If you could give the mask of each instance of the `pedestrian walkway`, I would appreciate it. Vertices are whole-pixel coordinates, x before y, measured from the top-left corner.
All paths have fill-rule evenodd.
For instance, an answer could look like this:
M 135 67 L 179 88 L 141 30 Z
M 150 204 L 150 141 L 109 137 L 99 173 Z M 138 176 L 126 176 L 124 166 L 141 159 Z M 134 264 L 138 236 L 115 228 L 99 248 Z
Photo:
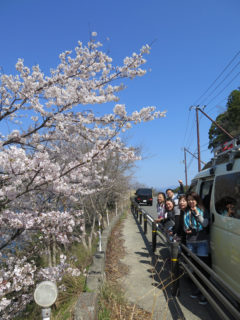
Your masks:
M 151 231 L 148 227 L 148 233 L 145 237 L 141 225 L 140 227 L 131 212 L 124 221 L 123 236 L 126 255 L 121 261 L 129 267 L 129 274 L 121 281 L 126 294 L 126 298 L 132 303 L 136 304 L 153 315 L 152 320 L 188 319 L 192 320 L 199 319 L 205 320 L 218 319 L 215 314 L 213 315 L 209 307 L 199 305 L 196 300 L 191 299 L 189 296 L 191 289 L 191 282 L 183 276 L 180 280 L 180 284 L 181 292 L 180 296 L 176 298 L 171 296 L 170 287 L 171 278 L 170 275 L 170 264 L 168 248 L 162 243 L 158 243 L 155 255 L 152 255 L 151 248 Z

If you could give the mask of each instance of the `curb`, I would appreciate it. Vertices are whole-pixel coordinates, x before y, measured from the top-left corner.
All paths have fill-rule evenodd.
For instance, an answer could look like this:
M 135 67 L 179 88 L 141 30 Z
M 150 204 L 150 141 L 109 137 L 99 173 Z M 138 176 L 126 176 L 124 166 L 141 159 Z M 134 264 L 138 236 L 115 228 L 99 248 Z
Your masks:
M 93 258 L 93 262 L 89 269 L 86 281 L 86 285 L 90 292 L 84 292 L 79 295 L 74 311 L 74 320 L 97 320 L 98 301 L 98 297 L 102 286 L 106 278 L 105 271 L 105 262 L 107 246 L 108 239 L 115 224 L 119 221 L 123 214 L 119 214 L 112 219 L 108 227 L 102 231 L 102 252 L 96 252 Z

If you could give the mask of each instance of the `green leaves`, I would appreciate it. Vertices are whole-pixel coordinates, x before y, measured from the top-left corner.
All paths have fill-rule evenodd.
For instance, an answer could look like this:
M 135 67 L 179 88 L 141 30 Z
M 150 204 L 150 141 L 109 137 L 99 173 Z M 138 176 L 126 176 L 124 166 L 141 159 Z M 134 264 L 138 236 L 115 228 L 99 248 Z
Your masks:
M 240 89 L 232 91 L 228 98 L 227 106 L 227 110 L 223 113 L 218 115 L 216 119 L 216 122 L 234 137 L 238 136 L 240 133 Z M 229 137 L 220 129 L 213 123 L 212 124 L 209 130 L 209 144 L 208 149 L 212 149 L 227 141 L 229 141 Z

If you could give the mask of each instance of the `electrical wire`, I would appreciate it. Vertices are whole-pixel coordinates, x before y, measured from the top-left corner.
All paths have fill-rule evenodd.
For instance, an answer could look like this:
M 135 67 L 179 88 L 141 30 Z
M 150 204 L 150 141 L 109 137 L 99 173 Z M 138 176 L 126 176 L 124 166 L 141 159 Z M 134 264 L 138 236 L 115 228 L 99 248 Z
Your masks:
M 201 148 L 201 154 L 204 152 L 209 151 L 208 147 L 207 149 L 203 149 L 203 151 Z
M 189 109 L 187 121 L 187 125 L 185 129 L 185 132 L 183 140 L 183 146 L 185 141 L 187 131 L 189 126 L 189 122 L 190 114 L 191 110 Z
M 225 87 L 221 89 L 221 91 L 210 100 L 207 104 L 208 105 L 216 98 L 231 84 L 240 74 L 240 70 L 231 80 Z
M 194 157 L 192 156 L 188 164 L 187 165 L 187 169 L 189 169 L 194 159 Z
M 203 102 L 200 104 L 203 104 L 205 100 L 209 98 L 217 89 L 230 75 L 236 68 L 240 63 L 240 60 L 230 71 L 223 79 L 211 92 L 206 98 L 204 98 Z
M 195 123 L 195 121 L 194 116 L 192 120 L 192 125 L 190 131 L 189 137 L 185 144 L 187 147 L 188 149 L 190 145 L 192 140 L 193 131 Z
M 203 97 L 211 88 L 224 73 L 227 69 L 230 66 L 240 53 L 240 51 L 238 51 L 235 55 L 230 61 L 219 75 L 204 92 L 199 99 Z M 212 95 L 217 89 L 231 74 L 240 64 L 240 61 L 238 61 L 232 68 L 224 78 L 210 93 L 210 94 L 201 101 L 200 105 L 204 103 L 204 101 Z M 238 75 L 239 73 L 238 74 L 234 76 L 234 77 L 225 87 L 207 103 L 205 104 L 205 108 L 209 106 L 209 104 L 221 94 L 234 80 Z M 202 114 L 200 117 L 200 121 L 203 117 L 203 116 Z M 215 108 L 216 106 L 212 107 Z
M 227 69 L 237 57 L 239 54 L 240 56 L 240 51 L 238 51 L 235 55 L 225 67 L 220 73 L 217 77 L 204 92 L 197 100 L 196 98 L 196 102 L 192 105 L 196 105 L 199 100 L 202 99 L 202 98 L 212 87 L 224 73 Z
M 226 98 L 220 100 L 217 104 L 208 110 L 208 114 L 216 108 L 223 102 L 226 100 L 227 102 L 228 98 L 224 97 Z M 227 110 L 222 111 L 224 112 Z M 226 110 L 226 107 L 225 108 Z
M 216 83 L 221 77 L 229 67 L 240 54 L 239 50 L 230 61 L 210 85 L 196 101 L 193 105 L 196 105 L 198 101 L 202 99 Z M 240 64 L 240 61 L 238 61 L 227 74 L 206 97 L 202 100 L 203 102 L 209 98 L 226 80 L 232 73 Z M 220 90 L 217 95 L 216 95 L 204 106 L 208 107 L 210 103 L 220 95 L 237 77 L 240 73 L 239 71 L 225 87 Z M 189 145 L 186 143 L 188 149 L 190 149 L 189 146 L 192 140 L 192 134 L 195 122 L 196 121 L 192 121 L 192 125 L 191 127 L 188 142 L 189 140 Z M 190 116 L 190 111 L 189 109 L 188 119 L 183 141 L 185 142 L 190 122 L 189 120 Z M 187 166 L 188 169 L 190 167 L 194 159 L 193 155 L 191 158 Z M 199 123 L 202 119 L 204 114 L 201 114 L 199 118 Z M 200 147 L 200 149 L 208 144 L 208 142 Z M 200 151 L 203 152 L 210 150 L 208 149 L 205 149 Z M 217 107 L 215 106 L 208 111 L 211 111 Z M 223 98 L 225 99 L 221 101 L 223 101 L 227 98 Z M 195 152 L 193 154 L 197 152 L 195 150 Z
M 205 147 L 207 145 L 208 145 L 209 142 L 205 142 L 207 143 L 201 145 L 200 148 Z

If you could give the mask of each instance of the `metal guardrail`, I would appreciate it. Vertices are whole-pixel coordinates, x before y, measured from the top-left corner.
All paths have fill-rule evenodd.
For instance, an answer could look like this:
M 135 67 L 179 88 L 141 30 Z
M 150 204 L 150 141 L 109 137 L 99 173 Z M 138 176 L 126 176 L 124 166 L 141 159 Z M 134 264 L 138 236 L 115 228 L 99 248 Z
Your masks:
M 173 296 L 178 296 L 180 289 L 180 284 L 179 280 L 180 276 L 180 269 L 182 269 L 191 279 L 205 297 L 221 319 L 226 320 L 240 319 L 240 295 L 237 293 L 226 283 L 210 268 L 186 247 L 185 245 L 178 241 L 171 241 L 164 229 L 161 225 L 156 223 L 154 218 L 149 214 L 133 199 L 131 199 L 131 211 L 135 216 L 140 225 L 143 225 L 144 234 L 147 234 L 148 224 L 151 225 L 152 231 L 152 252 L 155 253 L 157 241 L 157 236 L 161 237 L 161 241 L 169 248 L 171 259 L 171 291 Z

